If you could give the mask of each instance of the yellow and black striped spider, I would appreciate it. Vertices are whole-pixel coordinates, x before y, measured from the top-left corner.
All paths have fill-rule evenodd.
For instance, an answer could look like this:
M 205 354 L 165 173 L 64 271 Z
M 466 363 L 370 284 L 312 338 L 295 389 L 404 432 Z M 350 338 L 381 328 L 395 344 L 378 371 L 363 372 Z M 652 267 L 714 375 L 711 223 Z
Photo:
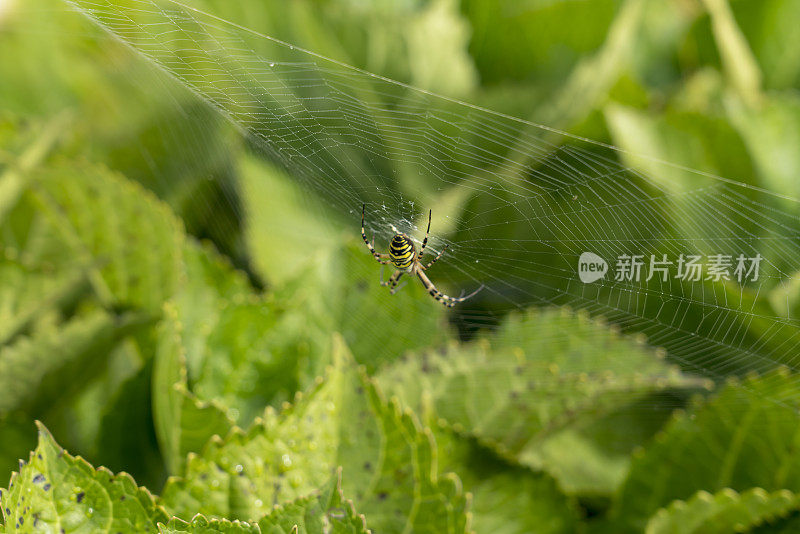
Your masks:
M 447 307 L 451 307 L 470 298 L 479 292 L 483 286 L 468 295 L 456 298 L 448 296 L 438 291 L 424 272 L 429 268 L 440 258 L 447 248 L 447 244 L 442 248 L 441 252 L 426 265 L 421 262 L 427 243 L 431 223 L 432 209 L 429 213 L 429 223 L 419 253 L 416 253 L 415 246 L 409 237 L 404 234 L 398 233 L 390 241 L 389 254 L 380 254 L 374 250 L 374 235 L 372 242 L 368 241 L 365 230 L 365 203 L 362 208 L 361 235 L 370 252 L 377 261 L 383 265 L 391 263 L 397 268 L 388 281 L 384 281 L 381 274 L 381 285 L 390 287 L 390 293 L 394 294 L 398 289 L 398 283 L 403 274 L 407 273 L 418 277 L 429 294 Z

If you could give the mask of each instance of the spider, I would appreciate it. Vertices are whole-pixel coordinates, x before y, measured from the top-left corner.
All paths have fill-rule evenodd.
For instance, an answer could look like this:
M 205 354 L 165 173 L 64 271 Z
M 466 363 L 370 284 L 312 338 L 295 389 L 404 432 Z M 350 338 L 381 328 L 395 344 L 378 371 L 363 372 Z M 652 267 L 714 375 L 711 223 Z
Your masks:
M 395 234 L 389 244 L 389 254 L 380 254 L 374 250 L 374 235 L 372 242 L 368 241 L 365 230 L 365 203 L 362 208 L 361 234 L 364 242 L 375 259 L 382 265 L 392 264 L 397 268 L 388 281 L 384 281 L 381 273 L 381 286 L 390 286 L 390 294 L 394 294 L 399 290 L 398 283 L 403 274 L 409 273 L 418 277 L 429 294 L 447 307 L 451 307 L 470 298 L 479 292 L 484 286 L 482 285 L 476 290 L 468 295 L 455 298 L 439 292 L 424 272 L 434 264 L 443 254 L 447 248 L 447 244 L 442 248 L 441 252 L 426 265 L 421 262 L 427 243 L 431 223 L 432 209 L 429 213 L 429 220 L 425 236 L 418 254 L 415 249 L 415 245 L 407 235 L 400 233 Z

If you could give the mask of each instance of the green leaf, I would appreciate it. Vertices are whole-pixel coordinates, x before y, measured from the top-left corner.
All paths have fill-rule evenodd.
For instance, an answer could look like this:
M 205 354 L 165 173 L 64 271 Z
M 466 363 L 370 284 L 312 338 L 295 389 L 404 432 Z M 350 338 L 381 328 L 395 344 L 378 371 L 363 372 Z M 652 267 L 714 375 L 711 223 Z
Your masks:
M 183 326 L 191 390 L 203 399 L 217 399 L 238 414 L 233 416 L 239 424 L 248 424 L 268 404 L 277 405 L 291 398 L 297 390 L 307 387 L 330 361 L 329 335 L 331 323 L 317 311 L 310 299 L 319 297 L 302 287 L 285 288 L 286 297 L 264 297 L 238 284 L 231 290 L 219 291 L 217 297 L 208 299 L 205 303 L 197 302 L 197 288 L 192 288 L 193 295 L 189 298 L 183 295 L 177 300 L 178 316 Z M 216 278 L 223 280 L 231 276 L 232 269 L 217 269 Z
M 386 72 L 391 78 L 406 81 L 413 86 L 451 97 L 462 97 L 471 93 L 478 81 L 478 73 L 467 51 L 471 30 L 469 24 L 459 12 L 459 2 L 452 0 L 435 0 L 427 3 L 418 4 L 421 8 L 411 13 L 404 13 L 403 3 L 390 4 L 396 7 L 390 10 L 377 9 L 366 25 L 369 32 L 368 46 L 375 51 L 383 49 L 382 57 L 369 56 L 368 70 Z M 387 42 L 387 37 L 391 38 L 389 47 L 378 45 Z M 374 24 L 377 17 L 379 24 Z M 401 64 L 399 58 L 405 59 Z
M 282 322 L 283 316 L 280 310 L 270 302 L 255 298 L 243 303 L 225 303 L 217 321 L 207 334 L 203 365 L 198 374 L 191 376 L 192 390 L 202 399 L 215 399 L 235 411 L 232 418 L 242 424 L 248 424 L 269 404 L 273 405 L 290 398 L 299 389 L 304 367 L 310 356 L 317 356 L 318 352 L 304 353 L 300 346 L 307 334 L 296 324 L 294 329 Z
M 148 355 L 142 354 L 130 339 L 124 345 L 128 350 L 147 363 L 116 385 L 120 379 L 115 377 L 103 377 L 96 386 L 99 390 L 104 386 L 111 390 L 107 398 L 98 395 L 99 399 L 86 403 L 73 416 L 78 420 L 99 418 L 97 433 L 90 449 L 93 461 L 114 470 L 125 470 L 130 473 L 142 484 L 148 487 L 156 488 L 161 486 L 165 477 L 163 456 L 156 438 L 153 422 L 152 400 L 152 379 L 153 359 Z M 62 423 L 60 428 L 71 428 Z
M 680 5 L 669 2 L 647 2 L 643 15 L 644 19 L 636 38 L 636 49 L 634 53 L 631 76 L 645 84 L 651 96 L 658 96 L 666 89 L 671 90 L 682 82 L 686 84 L 685 77 L 688 69 L 684 68 L 682 53 L 686 40 L 686 35 L 698 18 L 704 15 L 700 9 L 685 9 Z M 629 99 L 621 99 L 615 90 L 614 99 L 622 103 L 631 104 Z M 647 102 L 640 101 L 641 106 L 646 108 Z
M 447 332 L 444 307 L 429 297 L 417 279 L 407 280 L 407 286 L 393 296 L 379 284 L 381 269 L 359 240 L 360 206 L 354 206 L 348 222 L 349 233 L 341 234 L 329 220 L 333 215 L 326 212 L 324 206 L 308 205 L 307 192 L 301 189 L 287 176 L 276 168 L 251 158 L 245 160 L 241 180 L 247 211 L 246 235 L 256 268 L 266 279 L 279 285 L 275 299 L 289 310 L 302 310 L 306 318 L 303 322 L 294 317 L 288 331 L 293 332 L 296 324 L 305 322 L 314 342 L 308 343 L 319 351 L 319 336 L 314 335 L 317 326 L 325 335 L 332 330 L 341 332 L 359 363 L 366 365 L 370 370 L 408 350 L 429 346 L 443 341 Z M 386 244 L 378 236 L 375 247 L 385 251 Z M 368 218 L 368 228 L 378 228 L 378 222 L 371 224 Z M 390 231 L 385 222 L 380 229 L 384 233 Z M 384 269 L 386 279 L 391 273 L 391 269 Z M 365 334 L 365 324 L 370 330 Z
M 182 335 L 182 326 L 179 322 L 176 307 L 169 302 L 164 309 L 164 315 L 159 330 L 160 341 L 157 350 L 154 377 L 154 409 L 157 434 L 162 452 L 169 472 L 175 474 L 182 471 L 186 455 L 191 452 L 199 451 L 212 435 L 227 435 L 234 423 L 227 415 L 225 409 L 216 402 L 202 402 L 188 390 L 187 376 Z
M 345 501 L 341 488 L 342 480 L 340 468 L 327 484 L 309 496 L 300 498 L 292 502 L 277 506 L 266 516 L 259 521 L 260 532 L 278 534 L 356 533 L 366 534 L 370 532 L 367 528 L 364 516 L 357 514 L 351 501 Z
M 779 316 L 784 317 L 793 317 L 800 309 L 800 272 L 795 272 L 782 283 L 777 285 L 771 289 L 767 297 L 772 310 Z
M 0 303 L 0 344 L 5 344 L 21 333 L 25 332 L 37 319 L 73 299 L 87 288 L 87 269 L 59 269 L 49 265 L 29 265 L 22 261 L 16 261 L 7 257 L 16 255 L 12 247 L 6 250 L 7 261 L 0 261 Z
M 384 533 L 423 528 L 448 532 L 464 532 L 466 528 L 466 497 L 461 493 L 459 480 L 453 476 L 438 477 L 435 468 L 435 454 L 430 432 L 421 429 L 411 413 L 401 411 L 396 403 L 387 403 L 367 376 L 355 366 L 341 339 L 334 339 L 334 365 L 319 385 L 306 395 L 298 395 L 294 404 L 278 415 L 271 408 L 246 432 L 234 432 L 224 440 L 212 440 L 201 455 L 190 455 L 184 477 L 171 479 L 164 488 L 163 501 L 176 516 L 187 517 L 196 513 L 254 521 L 262 517 L 276 504 L 307 495 L 326 482 L 339 465 L 344 469 L 344 493 L 353 496 L 359 510 L 370 518 L 371 527 Z
M 796 30 L 795 22 L 800 16 L 800 4 L 793 0 L 762 0 L 758 2 L 732 2 L 730 7 L 734 12 L 737 23 L 746 37 L 760 65 L 765 85 L 771 89 L 783 89 L 794 90 L 800 80 L 800 36 Z
M 247 426 L 265 405 L 279 406 L 297 391 L 308 387 L 331 360 L 329 332 L 339 327 L 356 344 L 359 362 L 375 365 L 411 347 L 421 346 L 443 338 L 444 308 L 430 298 L 418 284 L 413 284 L 402 293 L 391 297 L 378 283 L 368 284 L 362 277 L 378 275 L 378 266 L 363 247 L 352 246 L 336 252 L 328 262 L 312 262 L 292 280 L 277 288 L 271 298 L 262 298 L 237 286 L 231 294 L 214 289 L 211 275 L 191 266 L 194 262 L 187 253 L 187 268 L 193 281 L 176 298 L 169 315 L 164 318 L 155 374 L 157 388 L 155 401 L 159 435 L 173 473 L 178 473 L 186 450 L 177 450 L 171 436 L 183 427 L 173 415 L 183 401 L 172 384 L 184 382 L 183 390 L 203 401 L 213 401 L 239 425 Z M 370 317 L 371 335 L 363 336 L 364 316 Z M 228 275 L 220 270 L 217 277 L 223 279 Z
M 204 401 L 198 398 L 189 390 L 187 363 L 187 354 L 191 359 L 195 376 L 199 373 L 208 352 L 208 338 L 226 302 L 247 300 L 252 291 L 243 273 L 237 271 L 208 244 L 200 244 L 191 239 L 185 241 L 184 257 L 187 282 L 173 300 L 166 304 L 159 328 L 153 379 L 153 405 L 156 432 L 168 471 L 173 474 L 181 473 L 187 453 L 199 451 L 213 434 L 225 435 L 233 424 L 224 408 L 216 400 Z
M 141 485 L 157 487 L 163 483 L 163 466 L 152 429 L 152 413 L 150 407 L 150 388 L 152 369 L 151 349 L 142 345 L 143 340 L 150 336 L 151 325 L 147 324 L 113 346 L 100 352 L 101 364 L 82 366 L 81 381 L 76 381 L 78 388 L 73 396 L 66 390 L 48 405 L 42 405 L 40 413 L 29 413 L 26 417 L 39 416 L 53 434 L 61 436 L 62 446 L 114 471 L 124 470 L 132 475 Z M 26 447 L 17 454 L 17 459 L 33 448 L 36 444 Z
M 745 38 L 737 24 L 727 0 L 704 0 L 703 2 L 710 15 L 713 33 L 724 68 L 731 85 L 740 97 L 750 104 L 756 104 L 761 96 L 762 73 Z
M 232 419 L 228 417 L 224 407 L 213 401 L 207 402 L 201 401 L 178 384 L 173 387 L 179 393 L 181 401 L 180 412 L 180 430 L 179 453 L 185 456 L 190 452 L 200 451 L 212 436 L 225 436 L 234 426 Z
M 290 398 L 299 389 L 311 383 L 329 361 L 330 350 L 327 343 L 322 344 L 323 331 L 314 328 L 311 320 L 304 322 L 301 309 L 283 309 L 272 301 L 253 296 L 234 301 L 218 300 L 208 311 L 203 321 L 196 325 L 186 324 L 182 319 L 188 315 L 197 316 L 198 309 L 190 311 L 177 302 L 171 317 L 165 318 L 163 336 L 167 336 L 159 352 L 160 361 L 181 361 L 179 365 L 188 367 L 188 379 L 181 379 L 187 384 L 186 389 L 202 400 L 213 400 L 223 405 L 238 424 L 249 424 L 265 405 L 277 405 Z M 172 387 L 183 371 L 168 373 L 169 377 L 162 378 L 162 369 L 159 364 L 157 375 L 159 383 Z
M 687 501 L 675 501 L 667 507 L 660 510 L 649 520 L 645 532 L 651 534 L 714 532 L 742 532 L 762 523 L 782 517 L 798 507 L 800 500 L 794 493 L 784 490 L 768 493 L 760 488 L 754 488 L 741 494 L 731 489 L 724 489 L 713 495 L 705 491 L 698 492 Z
M 464 2 L 462 9 L 471 23 L 473 33 L 470 45 L 470 52 L 475 59 L 484 84 L 490 85 L 506 79 L 518 80 L 535 79 L 558 86 L 574 64 L 587 54 L 600 47 L 604 40 L 617 8 L 617 2 L 602 0 L 587 4 L 575 4 L 571 2 L 520 2 L 516 0 L 469 0 Z M 552 54 L 554 45 L 559 52 L 557 57 Z
M 19 199 L 26 188 L 31 177 L 31 172 L 44 161 L 53 147 L 59 139 L 67 125 L 67 115 L 61 114 L 42 125 L 33 132 L 26 132 L 24 139 L 33 138 L 28 146 L 16 157 L 6 156 L 0 160 L 0 179 L 0 223 L 4 222 L 4 220 Z M 14 128 L 5 121 L 0 126 L 4 129 L 13 129 L 15 133 L 18 128 Z M 9 148 L 4 143 L 0 143 L 0 155 Z M 7 157 L 12 161 L 2 161 Z M 0 142 L 5 140 L 0 137 Z M 23 136 L 13 136 L 18 138 Z
M 200 534 L 259 534 L 262 532 L 258 526 L 238 521 L 230 521 L 223 519 L 208 519 L 203 516 L 198 514 L 189 523 L 178 518 L 172 518 L 167 525 L 161 524 L 158 525 L 160 534 L 179 534 L 183 533 Z
M 796 377 L 782 369 L 761 376 L 748 378 L 741 383 L 732 380 L 715 398 L 707 402 L 698 402 L 689 412 L 678 414 L 645 450 L 635 455 L 626 481 L 620 492 L 612 514 L 617 523 L 618 532 L 642 530 L 649 516 L 675 499 L 689 499 L 697 490 L 716 492 L 726 488 L 742 492 L 758 486 L 769 492 L 785 489 L 795 492 L 800 491 L 800 465 L 795 460 L 797 444 L 800 440 L 800 424 Z
M 470 510 L 472 518 L 472 527 L 475 532 L 491 532 L 496 534 L 559 533 L 574 532 L 578 524 L 579 515 L 575 504 L 561 492 L 555 480 L 546 473 L 534 471 L 508 462 L 498 457 L 493 451 L 481 446 L 472 438 L 456 433 L 443 420 L 431 425 L 434 432 L 439 462 L 438 468 L 440 473 L 451 471 L 457 474 L 462 481 L 465 491 L 472 495 Z
M 667 191 L 674 194 L 686 193 L 707 186 L 716 185 L 720 182 L 687 169 L 693 169 L 751 183 L 753 165 L 738 132 L 725 120 L 712 115 L 691 110 L 668 110 L 661 116 L 657 117 L 640 110 L 612 103 L 603 109 L 614 143 L 625 150 L 621 155 L 626 165 L 642 172 Z M 698 236 L 699 230 L 694 227 L 689 227 L 684 230 L 689 236 Z M 689 210 L 690 200 L 677 196 L 675 202 L 683 201 Z M 680 204 L 671 210 L 680 213 Z M 673 163 L 667 166 L 663 161 Z
M 558 480 L 564 491 L 589 498 L 610 497 L 622 484 L 629 468 L 631 451 L 650 440 L 655 433 L 665 424 L 675 407 L 682 405 L 682 399 L 668 393 L 650 395 L 614 410 L 607 414 L 581 419 L 544 439 L 531 462 L 546 470 Z
M 759 106 L 749 106 L 744 102 L 733 97 L 726 99 L 726 108 L 732 124 L 736 129 L 743 140 L 758 172 L 762 186 L 795 199 L 800 195 L 800 188 L 796 178 L 800 172 L 800 156 L 795 149 L 800 141 L 800 97 L 793 93 L 783 95 L 779 94 L 767 96 Z M 787 203 L 788 209 L 794 209 L 795 203 Z
M 57 445 L 47 430 L 39 423 L 39 443 L 27 463 L 21 462 L 19 473 L 12 474 L 9 489 L 2 494 L 2 511 L 5 524 L 21 531 L 44 529 L 48 531 L 117 532 L 157 532 L 156 522 L 168 519 L 165 512 L 156 505 L 151 495 L 146 490 L 137 487 L 133 479 L 125 473 L 116 475 L 103 468 L 95 470 L 80 457 L 72 457 Z
M 255 301 L 254 292 L 244 274 L 236 269 L 210 243 L 198 243 L 192 239 L 188 239 L 183 250 L 184 266 L 186 273 L 186 282 L 174 298 L 174 304 L 183 331 L 192 334 L 183 336 L 184 349 L 190 374 L 194 376 L 198 375 L 203 364 L 209 336 L 224 309 L 231 303 L 251 303 Z
M 187 281 L 177 298 L 189 306 L 197 306 L 202 311 L 207 311 L 202 307 L 218 298 L 233 299 L 241 298 L 252 293 L 253 289 L 250 284 L 245 273 L 235 268 L 227 257 L 219 253 L 212 243 L 189 238 L 184 242 L 183 257 Z
M 391 295 L 386 287 L 379 285 L 382 268 L 369 253 L 364 244 L 351 244 L 344 249 L 341 265 L 341 281 L 334 315 L 337 319 L 338 327 L 358 362 L 365 365 L 371 372 L 387 362 L 391 362 L 405 352 L 442 344 L 447 338 L 446 309 L 427 294 L 419 280 L 412 277 L 396 295 Z M 443 292 L 447 290 L 437 279 L 434 266 L 428 274 Z M 383 274 L 385 280 L 391 273 L 390 269 Z M 447 253 L 439 261 L 447 261 Z
M 296 391 L 310 385 L 330 361 L 330 321 L 318 324 L 312 303 L 308 305 L 305 298 L 315 298 L 304 284 L 282 289 L 282 300 L 258 296 L 248 285 L 242 275 L 220 260 L 215 252 L 192 245 L 185 252 L 189 282 L 167 306 L 160 328 L 154 379 L 156 385 L 154 400 L 157 433 L 171 473 L 180 473 L 187 453 L 199 451 L 206 440 L 214 434 L 225 435 L 232 424 L 248 425 L 268 405 L 278 406 L 293 396 Z
M 95 310 L 76 317 L 61 325 L 55 326 L 49 325 L 0 349 L 0 415 L 23 408 L 35 411 L 49 407 L 57 398 L 61 403 L 71 394 L 75 393 L 104 367 L 108 351 L 125 335 L 142 324 L 141 317 L 132 314 L 116 317 L 104 311 Z
M 158 315 L 163 302 L 175 293 L 182 274 L 183 229 L 179 221 L 165 205 L 141 187 L 101 166 L 69 164 L 64 163 L 38 171 L 31 185 L 31 193 L 39 208 L 59 235 L 63 243 L 60 261 L 74 264 L 90 269 L 90 281 L 97 296 L 108 307 L 136 307 Z
M 538 125 L 529 129 L 530 135 L 538 136 L 542 135 L 540 124 L 544 124 L 551 128 L 569 130 L 578 122 L 585 119 L 607 95 L 626 67 L 630 65 L 635 48 L 634 43 L 638 45 L 646 4 L 637 0 L 629 0 L 623 3 L 609 28 L 604 44 L 596 53 L 578 62 L 563 85 L 548 99 L 536 108 L 530 118 Z M 551 132 L 546 135 L 563 143 L 563 137 L 559 134 L 555 135 Z
M 378 378 L 380 384 L 418 411 L 423 399 L 428 397 L 435 412 L 457 430 L 472 435 L 505 458 L 538 469 L 544 469 L 559 477 L 562 486 L 574 492 L 591 490 L 610 493 L 621 480 L 627 456 L 635 442 L 619 449 L 604 447 L 603 435 L 583 432 L 589 422 L 611 415 L 632 403 L 656 392 L 679 388 L 696 388 L 706 383 L 684 375 L 663 361 L 663 354 L 633 338 L 621 336 L 606 325 L 566 310 L 548 310 L 509 316 L 494 338 L 465 345 L 451 345 L 442 353 L 431 351 L 412 356 L 382 371 Z M 571 458 L 553 453 L 553 443 L 567 444 L 583 450 L 583 470 L 570 469 Z M 618 463 L 621 467 L 608 472 L 608 462 Z
M 326 218 L 326 214 L 322 208 L 308 209 L 306 197 L 308 193 L 300 188 L 285 172 L 263 160 L 252 157 L 243 157 L 239 177 L 245 212 L 245 236 L 255 269 L 263 277 L 272 284 L 280 284 L 296 278 L 298 270 L 303 270 L 311 259 L 324 263 L 337 247 L 341 238 Z

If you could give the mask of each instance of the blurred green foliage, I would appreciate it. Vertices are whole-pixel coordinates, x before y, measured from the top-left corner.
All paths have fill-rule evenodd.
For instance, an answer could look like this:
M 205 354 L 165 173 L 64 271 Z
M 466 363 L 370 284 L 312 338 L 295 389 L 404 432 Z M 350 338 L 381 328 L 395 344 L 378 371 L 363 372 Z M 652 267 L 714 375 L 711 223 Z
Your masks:
M 159 3 L 124 0 L 109 6 L 141 20 L 140 52 L 155 34 L 164 46 L 150 52 L 165 65 L 182 65 L 197 76 L 182 84 L 129 47 L 56 0 L 24 0 L 0 7 L 0 473 L 20 469 L 2 495 L 1 533 L 50 528 L 140 532 L 290 532 L 295 523 L 308 532 L 409 531 L 550 532 L 790 531 L 800 515 L 800 470 L 794 449 L 800 434 L 796 376 L 775 363 L 792 364 L 796 328 L 777 328 L 769 317 L 796 315 L 800 283 L 781 277 L 763 293 L 729 286 L 726 295 L 757 315 L 731 313 L 729 327 L 698 330 L 702 339 L 725 342 L 728 331 L 760 343 L 753 360 L 725 363 L 726 375 L 756 368 L 760 373 L 714 385 L 690 371 L 714 371 L 703 349 L 676 361 L 667 337 L 665 351 L 607 321 L 565 309 L 528 310 L 510 315 L 487 295 L 450 315 L 415 283 L 390 298 L 377 283 L 377 267 L 358 240 L 357 203 L 347 215 L 310 184 L 285 161 L 287 153 L 340 173 L 338 185 L 374 202 L 400 193 L 437 206 L 443 222 L 434 232 L 448 236 L 471 259 L 478 244 L 506 238 L 521 245 L 502 262 L 508 293 L 556 300 L 566 283 L 557 277 L 531 284 L 524 260 L 537 250 L 529 235 L 554 236 L 552 228 L 514 205 L 514 188 L 535 187 L 537 172 L 557 173 L 564 138 L 515 123 L 517 138 L 498 143 L 478 137 L 475 123 L 424 123 L 430 139 L 471 138 L 487 157 L 441 153 L 441 169 L 423 171 L 401 158 L 373 158 L 366 150 L 343 152 L 316 130 L 295 144 L 265 147 L 256 134 L 303 129 L 304 123 L 274 103 L 237 100 L 236 88 L 248 87 L 246 53 L 259 54 L 273 42 L 252 33 L 252 50 L 216 50 L 217 60 L 243 76 L 231 82 L 158 30 Z M 523 0 L 337 0 L 261 1 L 191 0 L 189 7 L 382 76 L 620 147 L 622 154 L 585 144 L 586 154 L 616 159 L 675 193 L 715 184 L 698 175 L 633 156 L 638 152 L 780 194 L 746 193 L 781 226 L 795 229 L 800 163 L 798 0 L 601 0 L 594 2 Z M 351 78 L 353 105 L 365 119 L 363 137 L 390 155 L 402 147 L 372 103 L 458 116 L 464 107 L 365 76 Z M 504 168 L 505 190 L 441 188 L 434 171 L 493 170 L 533 135 L 555 144 L 550 155 Z M 703 243 L 702 222 L 684 216 L 690 205 L 677 200 L 660 214 L 665 227 Z M 313 85 L 292 85 L 307 72 L 283 72 L 286 96 L 316 102 Z M 764 239 L 761 253 L 775 252 L 776 272 L 794 274 L 797 265 L 778 242 Z M 732 202 L 720 214 L 755 236 L 768 234 Z M 226 117 L 196 94 L 230 88 Z M 436 278 L 463 286 L 474 278 L 442 262 Z M 697 319 L 718 295 L 710 288 L 686 310 L 687 321 Z M 130 479 L 64 453 L 59 444 Z M 263 117 L 242 136 L 240 116 Z M 567 205 L 554 194 L 550 207 Z M 363 182 L 364 168 L 377 181 Z

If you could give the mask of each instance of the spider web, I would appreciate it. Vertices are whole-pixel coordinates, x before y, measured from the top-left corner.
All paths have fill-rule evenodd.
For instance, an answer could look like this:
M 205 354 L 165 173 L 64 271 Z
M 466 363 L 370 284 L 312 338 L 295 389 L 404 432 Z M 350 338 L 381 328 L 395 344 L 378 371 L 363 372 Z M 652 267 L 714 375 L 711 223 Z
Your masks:
M 428 208 L 434 209 L 430 249 L 450 248 L 430 276 L 445 292 L 471 291 L 483 283 L 485 290 L 456 310 L 462 324 L 491 329 L 505 312 L 537 306 L 565 306 L 603 316 L 628 331 L 641 332 L 686 367 L 714 378 L 785 365 L 796 371 L 800 349 L 800 321 L 792 313 L 792 295 L 800 270 L 798 199 L 632 153 L 412 87 L 343 64 L 226 21 L 173 0 L 132 0 L 122 8 L 107 0 L 74 0 L 66 3 L 100 25 L 228 119 L 263 156 L 283 167 L 312 202 L 321 202 L 331 223 L 356 232 L 362 203 L 367 205 L 367 230 L 379 244 L 389 241 L 395 227 L 421 241 Z M 715 254 L 762 258 L 758 280 L 708 280 L 688 281 L 675 278 L 679 256 L 701 255 L 705 269 Z M 673 263 L 666 278 L 615 279 L 619 258 L 637 255 L 646 261 L 666 255 Z M 579 278 L 579 258 L 588 251 L 607 262 L 606 276 L 586 284 Z M 363 317 L 365 334 L 369 336 L 369 318 Z M 377 278 L 377 267 L 363 276 Z M 290 226 L 269 231 L 294 231 Z

